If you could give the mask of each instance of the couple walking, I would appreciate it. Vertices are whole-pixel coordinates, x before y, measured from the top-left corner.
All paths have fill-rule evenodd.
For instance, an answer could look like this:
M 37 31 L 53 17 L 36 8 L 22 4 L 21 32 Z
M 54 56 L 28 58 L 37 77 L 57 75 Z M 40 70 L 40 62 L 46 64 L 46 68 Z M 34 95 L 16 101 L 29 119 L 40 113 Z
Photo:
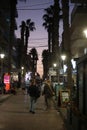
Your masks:
M 34 79 L 30 81 L 30 83 L 28 91 L 30 98 L 30 104 L 29 102 L 30 107 L 29 112 L 33 114 L 35 114 L 35 109 L 37 100 L 40 96 L 41 91 L 40 91 L 37 83 L 35 79 Z M 50 81 L 48 80 L 47 79 L 44 83 L 44 87 L 42 91 L 42 95 L 44 96 L 45 106 L 46 106 L 46 110 L 51 108 L 53 102 L 53 105 L 55 105 L 55 102 L 53 98 L 54 94 L 54 91 Z

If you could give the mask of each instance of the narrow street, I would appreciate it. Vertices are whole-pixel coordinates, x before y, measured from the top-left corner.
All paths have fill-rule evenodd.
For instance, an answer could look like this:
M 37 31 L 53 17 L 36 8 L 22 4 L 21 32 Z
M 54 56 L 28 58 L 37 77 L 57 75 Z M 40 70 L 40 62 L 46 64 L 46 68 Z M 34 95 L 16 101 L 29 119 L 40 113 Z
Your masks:
M 64 126 L 64 124 L 59 112 L 53 108 L 52 109 L 48 111 L 44 110 L 44 100 L 43 96 L 40 97 L 37 102 L 36 107 L 36 113 L 34 114 L 29 113 L 29 95 L 27 98 L 26 94 L 25 96 L 21 91 L 16 94 L 18 95 L 12 95 L 12 96 L 8 98 L 9 99 L 0 104 L 0 130 L 50 130 L 48 129 L 53 130 L 66 130 Z

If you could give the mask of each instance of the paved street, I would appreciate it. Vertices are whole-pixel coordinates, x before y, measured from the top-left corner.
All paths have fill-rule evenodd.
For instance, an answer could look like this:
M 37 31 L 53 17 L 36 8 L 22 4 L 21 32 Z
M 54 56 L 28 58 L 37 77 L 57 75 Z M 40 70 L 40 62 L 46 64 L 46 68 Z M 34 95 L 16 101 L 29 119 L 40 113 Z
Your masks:
M 48 129 L 53 130 L 67 130 L 64 128 L 64 124 L 59 112 L 58 112 L 53 108 L 49 111 L 44 110 L 44 98 L 42 96 L 38 99 L 36 107 L 36 113 L 34 114 L 29 113 L 29 97 L 28 97 L 25 95 L 20 91 L 17 95 L 14 95 L 8 98 L 9 99 L 5 101 L 1 104 L 0 105 L 0 130 L 50 130 Z

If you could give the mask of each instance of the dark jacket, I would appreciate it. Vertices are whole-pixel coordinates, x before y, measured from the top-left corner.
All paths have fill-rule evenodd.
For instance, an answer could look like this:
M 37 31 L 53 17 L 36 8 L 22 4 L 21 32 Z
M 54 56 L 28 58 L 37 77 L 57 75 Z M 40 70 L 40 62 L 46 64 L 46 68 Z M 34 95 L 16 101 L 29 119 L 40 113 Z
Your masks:
M 35 97 L 38 98 L 40 94 L 38 87 L 35 85 L 31 85 L 30 87 L 29 85 L 29 89 L 28 92 L 31 97 Z
M 50 86 L 47 84 L 45 84 L 43 92 L 43 96 L 44 95 L 49 98 L 51 98 L 53 95 L 53 91 L 51 87 L 52 86 Z

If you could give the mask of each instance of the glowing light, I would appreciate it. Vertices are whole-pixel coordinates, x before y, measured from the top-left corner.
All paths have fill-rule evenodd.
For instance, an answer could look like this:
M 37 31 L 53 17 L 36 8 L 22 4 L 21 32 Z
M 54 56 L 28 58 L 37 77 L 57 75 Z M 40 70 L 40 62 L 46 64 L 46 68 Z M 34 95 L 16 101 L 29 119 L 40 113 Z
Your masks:
M 87 29 L 86 29 L 83 31 L 87 39 Z
M 62 54 L 64 55 L 61 55 L 61 59 L 64 61 L 66 59 L 66 55 Z

